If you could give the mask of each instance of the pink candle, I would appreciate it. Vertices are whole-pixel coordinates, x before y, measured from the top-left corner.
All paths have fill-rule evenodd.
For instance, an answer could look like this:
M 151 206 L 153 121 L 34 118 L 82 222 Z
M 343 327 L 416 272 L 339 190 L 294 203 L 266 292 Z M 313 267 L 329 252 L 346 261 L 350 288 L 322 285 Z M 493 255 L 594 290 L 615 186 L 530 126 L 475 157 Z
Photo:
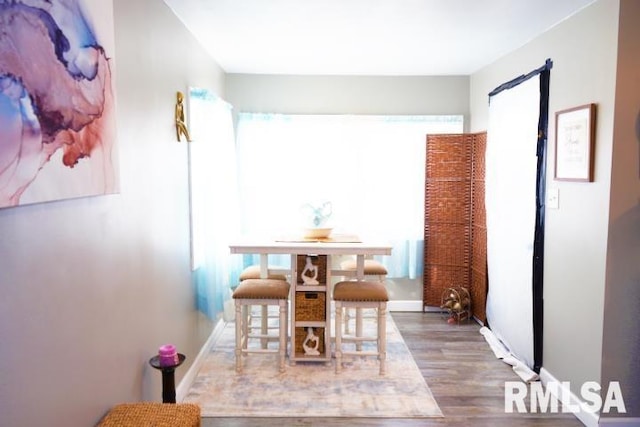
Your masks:
M 160 365 L 165 366 L 169 366 L 178 364 L 179 360 L 175 345 L 170 344 L 166 344 L 159 347 L 159 351 L 158 352 Z

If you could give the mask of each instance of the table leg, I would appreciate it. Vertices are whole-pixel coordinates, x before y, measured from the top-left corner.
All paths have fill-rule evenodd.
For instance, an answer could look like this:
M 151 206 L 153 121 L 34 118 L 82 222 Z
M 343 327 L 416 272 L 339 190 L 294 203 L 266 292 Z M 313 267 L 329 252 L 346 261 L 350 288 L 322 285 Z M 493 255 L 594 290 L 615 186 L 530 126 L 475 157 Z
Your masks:
M 268 276 L 268 254 L 260 254 L 260 277 L 263 278 L 267 278 Z
M 364 280 L 364 264 L 365 256 L 362 254 L 358 254 L 356 260 L 356 272 L 357 280 L 361 281 Z M 354 310 L 356 310 L 356 337 L 361 337 L 362 335 L 363 320 L 362 308 L 358 307 Z M 362 342 L 358 340 L 356 343 L 356 351 L 362 351 Z

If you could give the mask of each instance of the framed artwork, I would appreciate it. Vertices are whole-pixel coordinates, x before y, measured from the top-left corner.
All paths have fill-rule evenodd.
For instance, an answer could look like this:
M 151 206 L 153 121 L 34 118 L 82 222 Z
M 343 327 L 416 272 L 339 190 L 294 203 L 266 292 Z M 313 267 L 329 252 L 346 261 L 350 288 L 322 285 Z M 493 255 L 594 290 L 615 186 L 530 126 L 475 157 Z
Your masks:
M 114 193 L 118 191 L 114 86 L 113 76 L 114 38 L 113 0 L 37 0 L 28 2 L 16 1 L 2 2 L 0 9 L 0 26 L 2 33 L 0 40 L 0 208 L 57 200 Z
M 562 181 L 574 181 L 593 182 L 593 157 L 595 137 L 596 104 L 592 103 L 556 112 L 555 117 L 556 132 L 555 147 L 555 179 Z

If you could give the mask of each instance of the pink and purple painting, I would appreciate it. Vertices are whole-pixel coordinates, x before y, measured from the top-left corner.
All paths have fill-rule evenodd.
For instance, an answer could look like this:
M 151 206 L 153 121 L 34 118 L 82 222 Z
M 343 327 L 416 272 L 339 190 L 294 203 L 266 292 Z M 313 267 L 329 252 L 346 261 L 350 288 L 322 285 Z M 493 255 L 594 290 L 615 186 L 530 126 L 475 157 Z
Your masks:
M 114 37 L 112 0 L 0 0 L 0 208 L 63 199 L 115 193 L 118 189 L 113 82 L 113 53 Z

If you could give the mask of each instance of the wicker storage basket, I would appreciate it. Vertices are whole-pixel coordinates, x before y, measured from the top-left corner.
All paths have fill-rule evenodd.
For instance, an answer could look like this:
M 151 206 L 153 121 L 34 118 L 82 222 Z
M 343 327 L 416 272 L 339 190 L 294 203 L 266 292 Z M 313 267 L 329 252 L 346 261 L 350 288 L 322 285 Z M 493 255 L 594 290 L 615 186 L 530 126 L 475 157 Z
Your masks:
M 307 335 L 307 327 L 295 327 L 295 352 L 296 356 L 300 356 L 305 354 L 303 346 L 304 341 Z M 319 327 L 314 327 L 314 333 L 319 339 L 319 345 L 318 349 L 320 356 L 324 356 L 325 350 L 325 328 Z
M 116 405 L 99 423 L 97 427 L 128 427 L 139 426 L 172 427 L 180 426 L 189 427 L 199 427 L 201 424 L 201 411 L 199 406 L 195 404 L 184 403 L 170 404 L 168 403 L 143 402 L 139 403 L 125 403 Z
M 304 270 L 307 261 L 307 257 L 309 257 L 313 265 L 318 267 L 318 275 L 317 280 L 321 286 L 326 284 L 327 255 L 297 255 L 297 283 L 300 284 L 304 283 L 302 277 L 302 273 Z
M 324 321 L 326 318 L 326 292 L 313 292 L 297 291 L 295 297 L 295 305 L 296 321 Z

